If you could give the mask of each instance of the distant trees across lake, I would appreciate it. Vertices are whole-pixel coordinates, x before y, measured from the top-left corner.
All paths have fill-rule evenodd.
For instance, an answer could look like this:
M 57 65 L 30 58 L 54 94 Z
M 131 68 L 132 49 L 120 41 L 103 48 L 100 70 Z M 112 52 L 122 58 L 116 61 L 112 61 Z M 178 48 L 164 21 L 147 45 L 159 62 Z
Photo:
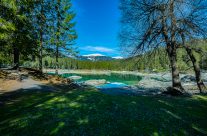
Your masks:
M 58 65 L 60 70 L 61 69 L 84 69 L 93 70 L 91 69 L 100 70 L 116 70 L 137 71 L 146 71 L 151 72 L 149 71 L 159 72 L 166 71 L 170 70 L 169 61 L 165 51 L 164 52 L 164 48 L 159 48 L 161 49 L 154 50 L 153 52 L 149 52 L 143 55 L 138 56 L 126 59 L 119 60 L 103 61 L 87 61 L 79 60 L 62 56 L 59 60 Z M 178 68 L 182 71 L 188 71 L 193 70 L 192 64 L 193 63 L 189 62 L 189 58 L 185 52 L 184 50 L 179 50 L 178 53 Z M 55 58 L 51 56 L 48 56 L 43 58 L 43 67 L 46 68 L 55 69 L 56 63 Z M 207 70 L 207 55 L 205 54 L 201 54 L 195 53 L 195 55 L 199 62 L 200 66 L 203 70 Z M 38 68 L 38 62 L 37 60 L 35 61 L 22 61 L 21 63 L 23 66 L 30 67 Z M 197 43 L 201 49 L 205 52 L 207 52 L 207 42 L 203 41 L 201 41 Z M 0 62 L 2 65 L 3 61 L 3 60 Z M 159 53 L 159 55 L 155 54 Z

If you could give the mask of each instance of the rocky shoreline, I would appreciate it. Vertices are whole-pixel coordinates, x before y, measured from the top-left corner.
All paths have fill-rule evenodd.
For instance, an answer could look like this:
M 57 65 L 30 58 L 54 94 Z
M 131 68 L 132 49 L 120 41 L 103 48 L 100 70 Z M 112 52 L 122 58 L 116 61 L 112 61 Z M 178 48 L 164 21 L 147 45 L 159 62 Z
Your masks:
M 70 71 L 70 73 L 87 74 L 109 74 L 113 73 L 122 74 L 131 74 L 140 76 L 144 77 L 142 79 L 137 85 L 120 87 L 104 88 L 98 89 L 108 94 L 131 94 L 135 95 L 144 94 L 149 95 L 149 94 L 153 95 L 157 95 L 161 94 L 166 91 L 167 91 L 167 88 L 171 86 L 171 74 L 169 73 L 142 73 L 134 71 L 95 71 L 74 70 Z M 193 74 L 180 74 L 182 84 L 187 93 L 192 95 L 193 94 L 197 94 L 200 92 L 199 91 L 196 85 L 196 80 Z M 94 86 L 103 84 L 107 83 L 105 80 L 105 79 L 101 80 L 90 80 L 85 82 L 84 84 Z M 207 85 L 207 73 L 202 73 L 203 79 L 205 84 Z M 67 72 L 69 71 L 65 71 L 63 72 Z
M 116 82 L 116 86 L 110 86 L 110 84 L 113 84 L 104 79 L 99 80 L 93 79 L 88 80 L 81 83 L 77 82 L 73 82 L 79 86 L 88 86 L 95 87 L 100 91 L 107 94 L 118 94 L 139 95 L 157 95 L 161 94 L 166 91 L 167 88 L 172 85 L 171 80 L 171 74 L 169 73 L 142 73 L 134 71 L 100 71 L 80 70 L 60 70 L 59 73 L 63 73 L 88 74 L 105 74 L 110 75 L 111 73 L 124 74 L 131 74 L 139 76 L 142 76 L 142 79 L 135 85 L 119 85 Z M 199 92 L 196 85 L 195 78 L 192 74 L 182 74 L 180 75 L 182 83 L 182 84 L 188 94 L 198 94 Z M 14 80 L 13 78 L 17 79 L 18 80 L 25 80 L 28 78 L 28 74 L 25 74 L 25 70 L 20 73 L 14 73 L 16 72 L 9 73 L 12 71 L 8 71 L 4 73 L 5 78 L 9 80 Z M 37 79 L 41 79 L 46 80 L 44 79 L 48 76 L 43 76 L 35 71 L 33 71 L 29 70 L 29 75 L 31 75 Z M 51 79 L 54 79 L 54 83 L 58 82 L 67 84 L 71 80 L 67 78 L 60 80 L 61 79 L 56 79 L 49 77 L 51 83 Z M 207 86 L 207 73 L 202 73 L 203 78 L 204 82 Z M 71 76 L 72 80 L 75 81 L 76 79 L 80 79 L 83 77 L 79 76 Z M 99 87 L 103 85 L 109 85 L 106 87 Z M 55 72 L 51 70 L 49 70 L 51 71 L 47 70 L 47 72 Z M 30 82 L 28 79 L 28 83 L 31 84 Z M 28 70 L 26 70 L 26 73 L 28 73 Z M 46 72 L 46 70 L 43 71 Z

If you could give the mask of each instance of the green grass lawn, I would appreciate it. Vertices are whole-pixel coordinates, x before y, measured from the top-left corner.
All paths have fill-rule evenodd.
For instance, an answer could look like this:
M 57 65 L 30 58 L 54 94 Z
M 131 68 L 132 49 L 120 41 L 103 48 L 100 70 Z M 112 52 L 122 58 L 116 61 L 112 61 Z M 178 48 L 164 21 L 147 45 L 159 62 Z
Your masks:
M 29 91 L 18 91 L 14 95 L 7 97 L 1 94 L 0 99 L 6 104 L 0 107 L 0 136 L 13 135 L 24 135 L 33 136 L 48 135 L 93 135 L 121 135 L 125 136 L 134 135 L 152 135 L 156 136 L 161 135 L 171 136 L 178 135 L 207 135 L 207 96 L 179 97 L 153 96 L 112 96 L 103 94 L 92 89 L 87 89 L 83 90 L 76 90 L 65 92 L 51 92 Z

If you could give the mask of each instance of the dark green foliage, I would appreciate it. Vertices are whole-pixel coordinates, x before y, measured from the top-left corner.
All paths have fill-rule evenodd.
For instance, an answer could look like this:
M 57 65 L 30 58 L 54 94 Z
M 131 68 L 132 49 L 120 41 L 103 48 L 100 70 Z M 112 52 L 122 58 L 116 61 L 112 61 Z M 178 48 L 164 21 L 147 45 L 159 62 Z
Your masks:
M 58 58 L 59 56 L 56 49 L 54 46 L 58 47 L 58 52 L 66 54 L 74 55 L 74 49 L 73 47 L 74 41 L 77 37 L 76 31 L 73 28 L 76 23 L 72 21 L 75 15 L 73 11 L 71 10 L 72 6 L 71 1 L 65 0 L 57 0 L 53 1 L 49 0 L 40 0 L 36 1 L 30 0 L 2 0 L 0 4 L 0 50 L 0 65 L 11 65 L 13 55 L 14 57 L 13 62 L 18 63 L 17 68 L 21 62 L 22 63 L 26 60 L 34 60 L 35 56 L 36 57 L 40 58 L 38 63 L 40 71 L 42 68 L 42 58 L 50 53 L 56 53 Z
M 32 18 L 31 9 L 33 6 L 33 2 L 31 1 L 25 1 L 7 0 L 3 0 L 0 4 L 0 8 L 1 12 L 0 17 L 0 23 L 2 24 L 0 27 L 1 32 L 0 35 L 0 40 L 1 46 L 3 46 L 2 50 L 0 50 L 0 53 L 5 54 L 7 55 L 5 56 L 10 56 L 12 53 L 14 57 L 14 63 L 19 63 L 19 56 L 20 54 L 22 59 L 27 59 L 29 55 L 37 53 L 36 52 L 36 47 L 35 49 L 36 41 L 36 33 L 32 30 L 34 30 L 31 19 Z
M 52 23 L 52 15 L 51 15 L 53 11 L 51 10 L 53 10 L 51 6 L 52 6 L 52 1 L 50 0 L 38 0 L 40 1 L 35 1 L 34 6 L 33 10 L 32 8 L 33 17 L 32 20 L 34 28 L 35 26 L 35 31 L 37 34 L 37 43 L 38 55 L 37 55 L 39 59 L 39 70 L 42 71 L 42 59 L 45 54 L 43 54 L 43 49 L 47 49 L 50 48 L 49 44 L 49 40 L 51 36 L 51 30 L 50 30 Z

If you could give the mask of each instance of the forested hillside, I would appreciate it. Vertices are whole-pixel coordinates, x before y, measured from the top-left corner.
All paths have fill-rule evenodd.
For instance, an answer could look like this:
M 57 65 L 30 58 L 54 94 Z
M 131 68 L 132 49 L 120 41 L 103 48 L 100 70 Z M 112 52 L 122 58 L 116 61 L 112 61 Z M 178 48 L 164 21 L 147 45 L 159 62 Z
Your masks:
M 165 52 L 164 48 L 160 48 L 160 49 L 155 50 L 152 52 L 147 53 L 141 56 L 133 57 L 125 59 L 120 60 L 102 61 L 89 61 L 79 60 L 72 58 L 67 57 L 64 55 L 59 55 L 61 56 L 58 63 L 59 69 L 87 69 L 92 70 L 90 69 L 105 70 L 121 70 L 138 71 L 136 70 L 145 71 L 165 71 L 169 70 L 169 61 Z M 196 57 L 199 61 L 199 63 L 202 69 L 207 70 L 207 47 L 206 45 L 207 43 L 203 41 L 200 41 L 195 43 L 197 47 L 199 47 L 202 52 L 201 55 L 198 53 L 194 52 L 194 53 Z M 178 67 L 181 71 L 192 70 L 192 65 L 187 55 L 186 54 L 185 50 L 181 49 L 179 49 L 178 54 Z M 54 69 L 56 65 L 55 57 L 51 57 L 54 55 L 50 55 L 43 58 L 43 67 L 46 68 Z M 33 61 L 21 61 L 21 65 L 28 67 L 31 67 L 38 68 L 38 60 L 33 59 L 35 60 Z M 0 62 L 1 66 L 8 65 L 12 64 L 11 63 L 10 59 L 6 59 L 6 58 L 2 53 L 1 56 Z

